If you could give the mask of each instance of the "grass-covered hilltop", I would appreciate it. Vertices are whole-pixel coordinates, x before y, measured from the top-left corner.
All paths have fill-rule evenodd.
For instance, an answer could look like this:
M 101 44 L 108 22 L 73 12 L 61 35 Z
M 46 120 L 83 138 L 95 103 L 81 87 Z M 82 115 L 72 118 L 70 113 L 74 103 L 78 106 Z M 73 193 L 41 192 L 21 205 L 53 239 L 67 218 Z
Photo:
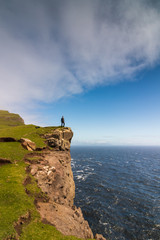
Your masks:
M 59 231 L 55 228 L 56 224 L 51 224 L 47 221 L 43 221 L 37 206 L 38 206 L 37 202 L 39 201 L 45 204 L 50 202 L 49 198 L 46 192 L 42 191 L 38 184 L 38 177 L 41 172 L 40 167 L 42 164 L 42 153 L 46 148 L 46 151 L 54 151 L 52 145 L 57 146 L 57 140 L 51 138 L 48 141 L 52 141 L 51 148 L 47 143 L 47 138 L 53 132 L 55 136 L 55 130 L 61 132 L 65 128 L 57 127 L 40 127 L 33 125 L 25 125 L 23 120 L 19 115 L 10 113 L 7 111 L 0 111 L 0 240 L 18 239 L 23 240 L 50 240 L 57 239 L 61 240 L 74 239 L 72 240 L 81 239 L 74 236 L 66 236 Z M 27 145 L 23 144 L 23 139 L 28 139 L 34 143 L 34 149 L 27 149 Z M 61 154 L 63 149 L 61 144 L 59 153 Z M 55 200 L 56 205 L 61 200 Z M 67 150 L 67 142 L 62 144 L 66 144 L 65 147 Z M 51 173 L 48 171 L 47 176 Z M 44 136 L 47 136 L 45 139 Z
M 9 112 L 4 110 L 0 110 L 0 128 L 2 128 L 8 126 L 15 126 L 24 125 L 24 121 L 18 114 L 10 113 Z

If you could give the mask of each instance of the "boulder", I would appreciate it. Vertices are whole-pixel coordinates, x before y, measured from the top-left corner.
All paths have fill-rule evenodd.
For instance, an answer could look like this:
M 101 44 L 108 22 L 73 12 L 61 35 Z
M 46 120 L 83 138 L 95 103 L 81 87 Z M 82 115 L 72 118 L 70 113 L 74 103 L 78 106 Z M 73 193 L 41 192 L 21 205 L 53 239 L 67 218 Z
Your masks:
M 26 149 L 30 151 L 32 151 L 36 150 L 36 144 L 30 140 L 26 138 L 21 138 L 20 141 L 22 146 Z

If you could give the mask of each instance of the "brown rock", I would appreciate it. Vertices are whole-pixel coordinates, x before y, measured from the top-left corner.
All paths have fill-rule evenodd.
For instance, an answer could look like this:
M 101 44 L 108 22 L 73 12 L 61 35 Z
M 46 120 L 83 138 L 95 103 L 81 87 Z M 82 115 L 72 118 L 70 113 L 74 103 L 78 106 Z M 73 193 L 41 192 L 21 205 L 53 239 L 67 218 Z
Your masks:
M 55 138 L 51 137 L 52 138 L 47 139 L 47 145 L 54 148 L 55 146 L 55 148 L 58 147 L 58 149 L 61 145 L 61 141 Z
M 96 240 L 106 240 L 106 238 L 102 237 L 104 236 L 100 234 L 96 234 L 95 237 Z
M 46 222 L 51 224 L 55 226 L 62 234 L 67 235 L 72 235 L 77 236 L 77 237 L 86 239 L 87 238 L 93 239 L 93 234 L 89 226 L 87 221 L 84 220 L 82 212 L 80 208 L 71 208 L 67 206 L 54 203 L 55 204 L 49 203 L 45 203 L 39 202 L 38 204 L 38 208 L 40 212 L 42 220 L 44 223 Z
M 52 133 L 48 133 L 43 136 L 47 139 L 54 138 L 59 140 L 62 139 L 62 132 L 59 130 L 58 129 L 54 130 Z
M 39 166 L 33 165 L 31 171 L 32 176 L 33 176 L 37 173 L 38 167 Z
M 63 137 L 63 139 L 69 141 L 70 143 L 73 136 L 73 133 L 70 128 L 66 129 L 66 127 L 63 131 L 62 139 Z
M 49 151 L 44 154 L 43 160 L 36 164 L 35 163 L 30 165 L 30 169 L 32 176 L 33 174 L 38 181 L 38 184 L 42 191 L 48 194 L 49 198 L 53 201 L 58 203 L 67 205 L 72 206 L 75 195 L 75 186 L 73 178 L 73 175 L 71 167 L 71 160 L 70 153 L 66 151 Z M 45 167 L 44 165 L 43 163 L 45 163 Z
M 65 128 L 61 129 L 57 129 L 52 132 L 53 133 L 48 133 L 44 135 L 44 137 L 46 140 L 47 145 L 53 148 L 57 148 L 62 151 L 68 150 L 67 151 L 71 150 L 70 149 L 70 146 L 71 140 L 73 136 L 73 133 L 71 129 L 69 128 Z
M 44 223 L 53 225 L 61 232 L 65 235 L 73 235 L 77 237 L 86 239 L 87 238 L 93 239 L 93 235 L 92 231 L 89 226 L 88 222 L 84 218 L 81 209 L 74 206 L 75 188 L 75 184 L 73 179 L 73 175 L 71 167 L 70 144 L 73 134 L 70 128 L 64 128 L 62 129 L 56 129 L 51 133 L 45 134 L 44 138 L 46 139 L 47 144 L 53 148 L 52 151 L 46 148 L 41 154 L 41 158 L 36 162 L 29 162 L 30 166 L 28 170 L 36 179 L 38 185 L 48 198 L 46 202 L 36 199 L 36 204 L 38 212 L 39 211 L 41 218 Z M 34 157 L 36 154 L 34 151 Z M 59 149 L 61 151 L 56 151 Z
M 30 140 L 25 138 L 21 138 L 20 141 L 22 146 L 26 149 L 30 151 L 36 150 L 36 144 Z
M 69 151 L 45 150 L 39 161 L 35 163 L 30 162 L 30 166 L 29 168 L 31 173 L 37 180 L 38 185 L 44 193 L 48 195 L 49 202 L 36 201 L 36 205 L 43 221 L 45 223 L 53 225 L 61 232 L 66 235 L 72 235 L 76 236 L 80 238 L 93 238 L 93 234 L 89 226 L 87 221 L 85 221 L 82 212 L 80 208 L 76 208 L 73 204 L 75 195 L 75 187 L 71 165 L 71 157 Z
M 66 151 L 64 150 L 70 150 L 70 142 L 66 140 L 62 139 L 61 141 L 60 150 Z
M 62 139 L 62 131 L 60 129 L 56 129 L 55 131 L 54 129 L 54 133 L 53 131 L 52 136 L 60 140 Z

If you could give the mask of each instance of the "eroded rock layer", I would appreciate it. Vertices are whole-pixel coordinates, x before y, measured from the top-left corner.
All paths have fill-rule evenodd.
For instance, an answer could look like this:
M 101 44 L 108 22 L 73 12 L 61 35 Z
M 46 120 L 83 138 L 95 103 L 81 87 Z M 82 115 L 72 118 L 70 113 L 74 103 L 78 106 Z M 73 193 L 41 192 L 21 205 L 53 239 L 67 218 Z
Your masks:
M 64 204 L 72 207 L 75 195 L 75 186 L 73 178 L 73 175 L 70 162 L 70 153 L 66 151 L 45 150 L 39 159 L 30 164 L 30 171 L 33 176 L 37 179 L 38 185 L 42 190 L 43 192 L 47 194 L 50 200 L 60 204 Z
M 26 160 L 30 163 L 28 170 L 32 175 L 36 178 L 38 185 L 41 189 L 48 197 L 48 202 L 43 202 L 41 201 L 37 202 L 37 207 L 40 214 L 43 222 L 53 225 L 60 231 L 65 235 L 72 235 L 76 236 L 80 238 L 93 238 L 93 234 L 88 224 L 84 219 L 81 209 L 74 206 L 75 188 L 71 166 L 70 145 L 71 139 L 73 135 L 72 131 L 68 128 L 64 128 L 62 131 L 57 129 L 51 133 L 44 136 L 48 145 L 51 149 L 47 149 L 43 150 L 40 154 L 32 153 L 32 158 L 34 158 L 34 161 L 30 161 L 30 154 Z

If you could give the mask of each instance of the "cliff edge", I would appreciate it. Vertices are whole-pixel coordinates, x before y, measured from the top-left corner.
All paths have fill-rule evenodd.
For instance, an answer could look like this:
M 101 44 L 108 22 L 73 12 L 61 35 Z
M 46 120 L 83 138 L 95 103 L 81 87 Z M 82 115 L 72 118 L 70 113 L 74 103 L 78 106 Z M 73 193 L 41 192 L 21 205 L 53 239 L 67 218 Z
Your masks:
M 0 129 L 0 239 L 5 240 L 26 240 L 30 239 L 37 240 L 43 239 L 44 240 L 64 240 L 93 239 L 93 234 L 88 223 L 84 218 L 81 209 L 74 206 L 75 188 L 71 166 L 70 145 L 73 134 L 71 128 L 53 127 L 47 127 L 43 128 L 35 125 L 24 125 L 24 121 L 17 115 L 11 114 L 6 111 L 0 111 L 1 118 Z M 101 240 L 106 239 L 101 235 L 97 234 L 95 238 Z M 3 115 L 7 116 L 7 121 L 3 119 Z M 14 115 L 14 124 L 13 122 Z
M 25 158 L 26 163 L 28 163 L 27 172 L 36 178 L 39 188 L 48 196 L 47 202 L 44 202 L 43 199 L 36 199 L 36 205 L 41 217 L 43 223 L 51 224 L 56 227 L 59 231 L 65 235 L 72 235 L 76 236 L 80 238 L 93 238 L 93 234 L 89 226 L 87 221 L 84 220 L 83 215 L 81 209 L 74 206 L 75 188 L 71 166 L 70 144 L 73 134 L 70 128 L 63 128 L 54 130 L 47 134 L 44 134 L 43 136 L 49 148 L 44 149 L 41 153 L 34 153 L 28 154 Z M 34 161 L 30 161 L 30 157 L 35 159 Z

